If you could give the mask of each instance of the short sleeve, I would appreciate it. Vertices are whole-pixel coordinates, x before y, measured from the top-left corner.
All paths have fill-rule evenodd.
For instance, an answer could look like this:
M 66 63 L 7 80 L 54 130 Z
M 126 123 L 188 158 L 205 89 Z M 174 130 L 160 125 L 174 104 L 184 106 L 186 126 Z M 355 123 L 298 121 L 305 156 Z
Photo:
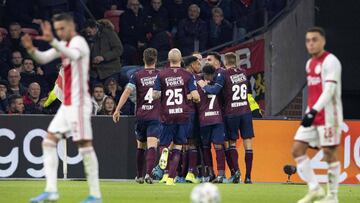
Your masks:
M 134 74 L 132 74 L 127 85 L 127 87 L 131 88 L 132 89 L 136 89 L 136 75 Z

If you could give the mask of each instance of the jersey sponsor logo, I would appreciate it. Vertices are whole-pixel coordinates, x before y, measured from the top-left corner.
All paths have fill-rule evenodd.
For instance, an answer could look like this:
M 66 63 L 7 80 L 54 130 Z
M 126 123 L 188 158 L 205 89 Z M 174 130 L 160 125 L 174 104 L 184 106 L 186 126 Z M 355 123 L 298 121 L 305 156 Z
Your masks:
M 154 77 L 144 77 L 140 79 L 140 81 L 143 87 L 144 86 L 153 86 L 155 82 L 156 76 L 152 76 Z
M 231 75 L 230 78 L 231 82 L 234 84 L 240 83 L 246 81 L 246 77 L 245 74 L 242 73 L 240 74 Z
M 315 86 L 320 84 L 321 82 L 321 78 L 318 76 L 314 77 L 312 76 L 308 76 L 308 78 L 307 76 L 308 86 Z
M 231 107 L 235 108 L 236 107 L 240 107 L 245 106 L 249 103 L 246 101 L 242 101 L 244 102 L 235 102 L 231 103 Z
M 183 108 L 172 108 L 174 109 L 169 109 L 169 114 L 178 114 L 183 113 Z
M 182 77 L 180 76 L 178 77 L 169 77 L 165 78 L 165 82 L 167 87 L 171 87 L 182 86 L 184 85 L 184 81 Z
M 205 117 L 216 116 L 220 115 L 220 112 L 218 111 L 208 111 L 210 112 L 205 112 Z

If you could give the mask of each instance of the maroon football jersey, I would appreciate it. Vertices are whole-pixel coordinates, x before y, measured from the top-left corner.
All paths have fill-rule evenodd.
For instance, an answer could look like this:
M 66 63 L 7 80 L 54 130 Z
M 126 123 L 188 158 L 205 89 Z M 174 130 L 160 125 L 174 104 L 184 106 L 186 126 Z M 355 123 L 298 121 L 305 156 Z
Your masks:
M 136 109 L 136 115 L 137 119 L 144 120 L 160 120 L 160 100 L 153 100 L 153 91 L 156 77 L 160 70 L 152 69 L 143 69 L 134 73 L 130 79 L 129 83 L 136 87 L 136 98 L 137 96 L 136 104 L 137 102 Z
M 247 95 L 248 89 L 248 82 L 245 70 L 241 68 L 229 68 L 222 72 L 225 81 L 224 86 L 222 89 L 223 100 L 224 104 L 224 115 L 239 115 L 251 112 L 249 107 Z
M 176 124 L 185 123 L 189 121 L 189 112 L 190 114 L 189 106 L 189 102 L 192 102 L 187 100 L 187 96 L 191 91 L 196 90 L 196 83 L 193 75 L 182 68 L 176 67 L 170 67 L 172 68 L 167 68 L 159 72 L 158 77 L 156 81 L 156 90 L 161 90 L 161 103 L 162 121 L 166 123 L 171 123 Z
M 196 105 L 197 107 L 200 125 L 200 126 L 204 126 L 216 124 L 223 123 L 222 111 L 221 106 L 219 99 L 220 96 L 221 98 L 221 94 L 215 95 L 207 94 L 203 91 L 201 87 L 198 87 L 198 91 L 200 95 L 200 101 L 201 102 Z

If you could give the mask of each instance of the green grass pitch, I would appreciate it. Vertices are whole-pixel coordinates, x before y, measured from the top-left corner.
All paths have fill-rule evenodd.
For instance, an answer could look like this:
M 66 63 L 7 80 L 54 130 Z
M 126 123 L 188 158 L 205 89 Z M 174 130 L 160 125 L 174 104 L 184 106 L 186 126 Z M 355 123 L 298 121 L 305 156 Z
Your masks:
M 188 203 L 190 193 L 194 185 L 190 184 L 178 184 L 174 186 L 168 186 L 161 184 L 157 184 L 149 185 L 145 184 L 141 185 L 133 182 L 125 182 L 101 181 L 101 188 L 103 195 L 103 202 L 108 203 L 184 203 Z M 306 190 L 306 185 L 266 184 L 255 184 L 251 185 L 237 184 L 223 184 L 218 186 L 222 196 L 223 203 L 276 203 L 288 203 L 295 202 L 305 194 Z M 42 192 L 45 182 L 43 181 L 30 181 L 0 180 L 0 203 L 15 203 L 28 202 L 29 198 Z M 84 181 L 60 181 L 58 182 L 59 186 L 60 198 L 59 203 L 67 203 L 80 202 L 87 194 L 87 183 Z M 342 185 L 340 188 L 339 198 L 341 203 L 353 203 L 360 202 L 360 186 L 354 186 Z

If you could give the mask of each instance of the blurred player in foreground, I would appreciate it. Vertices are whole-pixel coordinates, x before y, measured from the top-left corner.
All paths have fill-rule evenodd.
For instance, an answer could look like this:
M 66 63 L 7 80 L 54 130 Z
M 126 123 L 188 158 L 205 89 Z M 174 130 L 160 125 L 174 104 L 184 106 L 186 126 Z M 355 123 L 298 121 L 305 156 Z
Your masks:
M 190 114 L 188 108 L 188 102 L 187 97 L 189 93 L 194 102 L 199 102 L 200 98 L 196 86 L 196 82 L 193 75 L 181 67 L 181 60 L 182 58 L 180 50 L 176 49 L 171 49 L 168 55 L 168 59 L 170 63 L 170 67 L 160 71 L 155 81 L 155 86 L 153 96 L 155 100 L 161 98 L 161 114 L 163 121 L 163 130 L 160 137 L 160 144 L 162 148 L 167 147 L 173 142 L 173 146 L 169 158 L 169 174 L 164 174 L 163 178 L 166 182 L 167 185 L 174 185 L 174 178 L 175 178 L 179 162 L 182 146 L 187 143 L 187 137 L 189 120 Z
M 145 66 L 145 68 L 136 72 L 132 75 L 128 84 L 120 99 L 113 116 L 113 120 L 116 124 L 120 119 L 120 110 L 126 102 L 132 92 L 136 91 L 137 98 L 136 113 L 137 122 L 136 125 L 137 147 L 137 174 L 136 181 L 141 184 L 144 183 L 143 168 L 145 157 L 145 151 L 147 147 L 146 156 L 146 169 L 145 182 L 151 184 L 153 183 L 151 173 L 155 165 L 157 149 L 158 138 L 161 132 L 160 113 L 160 100 L 153 100 L 153 96 L 154 82 L 159 71 L 155 69 L 155 67 L 157 60 L 157 50 L 152 48 L 144 49 L 143 55 L 143 59 Z
M 64 70 L 63 101 L 60 108 L 50 124 L 47 135 L 42 144 L 44 161 L 44 169 L 46 180 L 46 186 L 45 191 L 38 196 L 31 199 L 32 203 L 51 201 L 55 201 L 59 198 L 57 186 L 57 176 L 58 166 L 57 145 L 58 141 L 65 136 L 67 137 L 72 136 L 74 141 L 78 146 L 83 159 L 84 167 L 90 190 L 90 195 L 82 202 L 87 203 L 102 202 L 99 184 L 98 171 L 98 161 L 92 143 L 91 111 L 92 109 L 91 98 L 88 91 L 89 69 L 89 59 L 90 51 L 85 39 L 76 33 L 75 24 L 72 17 L 66 14 L 58 14 L 53 17 L 54 28 L 57 35 L 61 40 L 60 42 L 53 36 L 51 23 L 47 22 L 42 23 L 41 26 L 43 35 L 36 38 L 48 42 L 53 48 L 43 52 L 39 51 L 33 46 L 31 36 L 25 35 L 22 39 L 23 45 L 34 59 L 41 64 L 45 64 L 57 58 L 61 57 Z
M 332 54 L 324 50 L 326 41 L 324 29 L 315 27 L 308 30 L 306 34 L 306 47 L 311 57 L 306 63 L 306 67 L 308 91 L 308 103 L 307 110 L 300 127 L 296 134 L 292 153 L 297 165 L 300 177 L 308 184 L 309 190 L 305 197 L 297 202 L 300 203 L 309 203 L 314 201 L 317 203 L 338 203 L 338 188 L 341 165 L 337 157 L 337 147 L 340 143 L 341 133 L 341 125 L 343 122 L 343 114 L 341 96 L 341 65 L 339 60 Z M 314 148 L 321 147 L 324 152 L 324 159 L 328 164 L 328 177 L 327 196 L 317 180 L 314 171 L 311 167 L 311 162 L 305 151 L 310 147 Z

